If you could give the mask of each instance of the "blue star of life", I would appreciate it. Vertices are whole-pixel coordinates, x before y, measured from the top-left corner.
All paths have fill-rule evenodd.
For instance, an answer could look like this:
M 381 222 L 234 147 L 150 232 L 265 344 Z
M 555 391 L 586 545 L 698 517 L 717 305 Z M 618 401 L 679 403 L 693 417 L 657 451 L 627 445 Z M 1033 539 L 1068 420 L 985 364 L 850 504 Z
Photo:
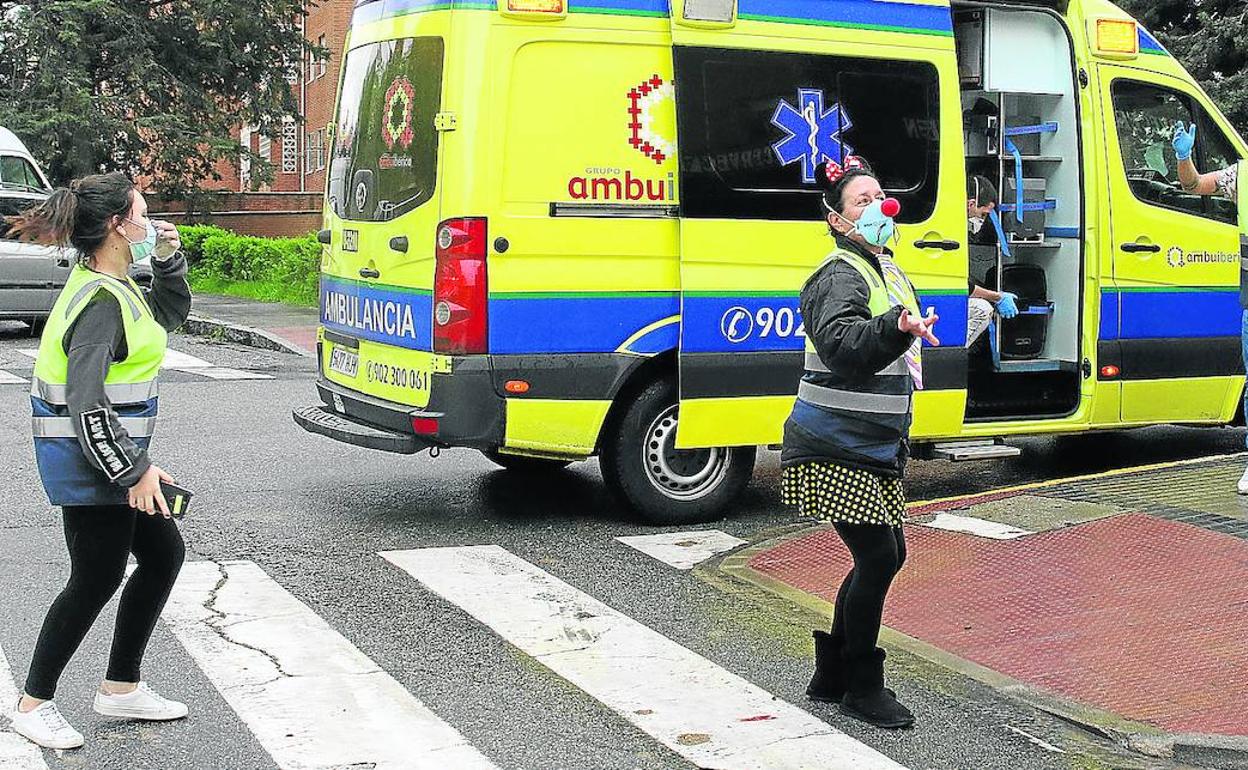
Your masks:
M 781 99 L 772 118 L 772 124 L 786 132 L 787 136 L 772 146 L 782 166 L 801 162 L 803 183 L 811 184 L 816 181 L 815 173 L 820 163 L 830 160 L 840 162 L 854 150 L 842 141 L 840 136 L 853 125 L 846 111 L 837 102 L 825 111 L 823 89 L 798 89 L 797 107 Z

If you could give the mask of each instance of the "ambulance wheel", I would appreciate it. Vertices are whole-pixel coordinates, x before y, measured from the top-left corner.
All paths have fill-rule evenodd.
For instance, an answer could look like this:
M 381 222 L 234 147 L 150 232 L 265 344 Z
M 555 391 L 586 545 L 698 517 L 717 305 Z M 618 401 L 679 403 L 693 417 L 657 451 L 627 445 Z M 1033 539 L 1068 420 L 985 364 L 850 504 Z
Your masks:
M 561 470 L 569 466 L 571 461 L 528 457 L 501 453 L 497 450 L 484 450 L 482 454 L 493 463 L 506 470 L 520 473 L 531 474 L 546 473 Z
M 748 447 L 683 450 L 675 448 L 678 409 L 676 385 L 672 380 L 662 380 L 645 387 L 628 405 L 612 434 L 604 438 L 600 461 L 605 482 L 612 491 L 649 523 L 657 525 L 679 525 L 709 521 L 723 517 L 731 503 L 749 484 L 755 463 L 756 447 Z

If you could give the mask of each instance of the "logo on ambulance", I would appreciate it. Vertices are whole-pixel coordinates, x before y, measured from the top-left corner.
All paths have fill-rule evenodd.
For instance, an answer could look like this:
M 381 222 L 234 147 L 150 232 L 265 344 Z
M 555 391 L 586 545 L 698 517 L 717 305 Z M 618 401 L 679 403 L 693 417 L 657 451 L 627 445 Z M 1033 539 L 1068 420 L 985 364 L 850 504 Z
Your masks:
M 674 106 L 674 86 L 656 74 L 628 91 L 630 124 L 630 145 L 660 165 L 675 155 L 676 147 L 674 141 L 666 136 L 656 124 L 661 109 L 671 110 Z
M 405 149 L 411 145 L 414 135 L 412 124 L 415 95 L 415 90 L 408 77 L 400 76 L 394 79 L 385 95 L 385 117 L 382 129 L 382 138 L 387 147 L 392 150 L 397 146 Z
M 725 339 L 734 344 L 739 344 L 748 340 L 754 332 L 754 318 L 752 313 L 744 307 L 731 307 L 721 318 L 721 333 Z
M 792 104 L 781 98 L 770 122 L 787 134 L 785 138 L 773 144 L 772 148 L 782 166 L 801 163 L 803 183 L 812 184 L 816 181 L 815 173 L 820 163 L 830 159 L 841 163 L 844 157 L 853 153 L 853 148 L 842 141 L 842 134 L 852 128 L 854 123 L 839 102 L 824 110 L 825 99 L 823 89 L 798 89 L 797 105 Z

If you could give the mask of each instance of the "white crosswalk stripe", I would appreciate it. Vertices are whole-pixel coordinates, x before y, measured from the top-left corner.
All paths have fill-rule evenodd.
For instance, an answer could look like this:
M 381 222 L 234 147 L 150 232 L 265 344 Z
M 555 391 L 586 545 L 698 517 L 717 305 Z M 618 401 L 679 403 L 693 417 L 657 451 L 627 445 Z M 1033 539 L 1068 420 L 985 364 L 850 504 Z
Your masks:
M 719 554 L 733 550 L 745 544 L 745 541 L 718 530 L 669 533 L 654 535 L 619 537 L 616 540 L 677 569 L 687 570 Z
M 499 635 L 698 767 L 764 770 L 831 768 L 896 769 L 898 764 L 802 710 L 787 703 L 495 545 L 384 552 L 382 556 L 495 631 Z
M 193 562 L 185 564 L 165 611 L 165 620 L 181 643 L 280 768 L 304 770 L 344 767 L 368 767 L 377 770 L 446 770 L 494 770 L 494 765 L 383 670 L 306 606 L 250 562 Z
M 29 384 L 28 380 L 0 368 L 0 385 L 14 385 Z
M 40 749 L 21 736 L 8 729 L 0 733 L 0 768 L 7 770 L 47 770 L 47 765 Z M 0 648 L 0 713 L 4 714 L 3 720 L 7 728 L 8 716 L 14 708 L 19 696 L 8 661 L 2 648 Z
M 276 378 L 271 375 L 228 367 L 221 367 L 192 355 L 169 348 L 161 368 L 193 374 L 215 380 L 271 380 Z M 32 359 L 37 357 L 38 349 L 22 349 L 18 352 Z M 0 384 L 6 384 L 1 379 Z

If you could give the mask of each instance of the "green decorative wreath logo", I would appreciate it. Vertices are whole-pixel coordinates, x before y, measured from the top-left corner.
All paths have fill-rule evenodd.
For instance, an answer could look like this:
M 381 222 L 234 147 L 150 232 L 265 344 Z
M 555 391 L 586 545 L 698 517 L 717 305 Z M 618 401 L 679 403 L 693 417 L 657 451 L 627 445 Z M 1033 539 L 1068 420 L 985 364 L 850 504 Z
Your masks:
M 406 76 L 398 76 L 391 84 L 385 96 L 385 118 L 383 126 L 383 140 L 388 148 L 392 150 L 397 146 L 407 149 L 413 141 L 413 116 L 415 89 Z

